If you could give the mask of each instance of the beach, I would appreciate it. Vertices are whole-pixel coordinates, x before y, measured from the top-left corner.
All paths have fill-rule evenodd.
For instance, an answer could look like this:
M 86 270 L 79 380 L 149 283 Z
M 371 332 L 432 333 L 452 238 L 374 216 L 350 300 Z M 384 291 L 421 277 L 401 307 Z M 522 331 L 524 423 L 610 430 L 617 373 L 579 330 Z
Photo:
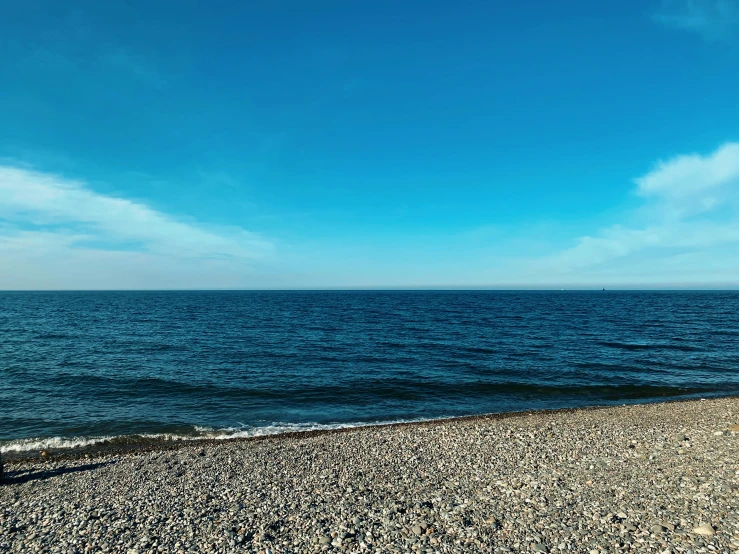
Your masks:
M 739 552 L 739 398 L 726 398 L 600 408 L 498 415 L 354 429 L 338 432 L 281 435 L 255 440 L 212 441 L 121 452 L 92 452 L 71 456 L 52 454 L 41 459 L 5 460 L 6 481 L 0 488 L 0 552 L 103 552 L 143 553 L 152 552 L 436 552 Z

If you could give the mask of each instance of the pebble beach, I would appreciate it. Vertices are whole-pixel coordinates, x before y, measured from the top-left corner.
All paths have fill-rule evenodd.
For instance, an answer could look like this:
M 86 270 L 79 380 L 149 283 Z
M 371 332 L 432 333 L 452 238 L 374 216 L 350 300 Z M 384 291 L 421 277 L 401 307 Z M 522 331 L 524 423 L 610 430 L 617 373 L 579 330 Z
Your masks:
M 5 460 L 5 482 L 0 488 L 0 551 L 70 553 L 103 552 L 134 554 L 161 552 L 251 553 L 374 552 L 450 553 L 455 552 L 653 552 L 670 553 L 739 552 L 739 398 L 720 399 L 477 417 L 245 440 L 181 444 L 174 448 L 88 453 L 73 456 L 51 453 L 43 459 Z

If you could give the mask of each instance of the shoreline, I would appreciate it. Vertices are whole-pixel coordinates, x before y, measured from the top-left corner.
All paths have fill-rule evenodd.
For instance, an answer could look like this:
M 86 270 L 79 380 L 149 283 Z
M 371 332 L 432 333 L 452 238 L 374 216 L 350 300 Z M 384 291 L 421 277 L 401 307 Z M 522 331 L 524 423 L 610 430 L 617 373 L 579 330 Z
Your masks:
M 433 554 L 529 552 L 602 554 L 614 552 L 731 553 L 739 551 L 739 397 L 487 415 L 442 420 L 178 445 L 174 448 L 94 454 L 87 457 L 6 461 L 6 482 L 0 488 L 0 552 L 77 552 L 267 554 L 363 552 Z
M 361 422 L 333 428 L 278 432 L 250 436 L 215 438 L 201 437 L 168 439 L 157 437 L 149 439 L 139 435 L 127 435 L 111 437 L 89 445 L 60 448 L 52 448 L 3 452 L 0 457 L 7 462 L 45 462 L 52 458 L 56 460 L 76 460 L 105 455 L 114 455 L 141 452 L 169 451 L 192 447 L 200 447 L 225 443 L 307 438 L 351 432 L 363 429 L 382 429 L 396 427 L 428 426 L 454 422 L 468 422 L 516 418 L 537 415 L 544 416 L 571 413 L 579 411 L 606 410 L 620 407 L 698 402 L 722 399 L 739 399 L 739 395 L 723 395 L 703 398 L 660 399 L 613 404 L 606 404 L 548 409 L 538 409 L 489 413 L 392 422 L 365 423 Z M 130 437 L 143 437 L 145 440 L 133 440 L 129 443 L 113 441 Z M 63 437 L 73 439 L 78 437 Z

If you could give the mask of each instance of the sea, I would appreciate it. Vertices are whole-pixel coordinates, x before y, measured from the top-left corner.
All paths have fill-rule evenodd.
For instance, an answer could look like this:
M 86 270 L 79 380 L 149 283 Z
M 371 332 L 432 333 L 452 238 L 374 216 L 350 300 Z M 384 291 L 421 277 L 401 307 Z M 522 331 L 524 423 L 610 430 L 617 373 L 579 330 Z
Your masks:
M 596 291 L 252 291 L 134 292 L 0 292 L 0 452 L 7 454 L 107 445 L 227 438 L 495 413 L 739 395 L 739 292 L 703 291 Z

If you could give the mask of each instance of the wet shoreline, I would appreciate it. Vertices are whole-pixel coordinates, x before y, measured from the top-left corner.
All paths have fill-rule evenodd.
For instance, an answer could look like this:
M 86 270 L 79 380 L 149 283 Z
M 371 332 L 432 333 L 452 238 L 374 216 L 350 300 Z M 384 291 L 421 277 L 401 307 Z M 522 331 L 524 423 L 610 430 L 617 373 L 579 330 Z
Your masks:
M 545 416 L 553 416 L 581 411 L 606 410 L 620 407 L 633 406 L 699 402 L 709 400 L 705 398 L 690 399 L 658 400 L 610 405 L 599 405 L 550 409 L 501 412 L 411 421 L 403 421 L 386 423 L 348 424 L 344 427 L 288 432 L 271 433 L 245 437 L 223 438 L 190 438 L 164 439 L 158 438 L 124 441 L 128 437 L 117 437 L 110 441 L 104 441 L 81 447 L 27 451 L 12 451 L 1 454 L 5 461 L 32 462 L 45 462 L 52 458 L 56 460 L 68 460 L 85 459 L 102 455 L 115 455 L 140 452 L 175 451 L 183 448 L 208 446 L 231 442 L 244 442 L 292 439 L 305 439 L 313 437 L 346 433 L 364 429 L 377 429 L 433 426 L 439 424 L 459 422 L 489 421 L 540 415 Z M 710 400 L 723 399 L 739 399 L 739 395 L 728 395 L 717 397 L 710 397 Z

